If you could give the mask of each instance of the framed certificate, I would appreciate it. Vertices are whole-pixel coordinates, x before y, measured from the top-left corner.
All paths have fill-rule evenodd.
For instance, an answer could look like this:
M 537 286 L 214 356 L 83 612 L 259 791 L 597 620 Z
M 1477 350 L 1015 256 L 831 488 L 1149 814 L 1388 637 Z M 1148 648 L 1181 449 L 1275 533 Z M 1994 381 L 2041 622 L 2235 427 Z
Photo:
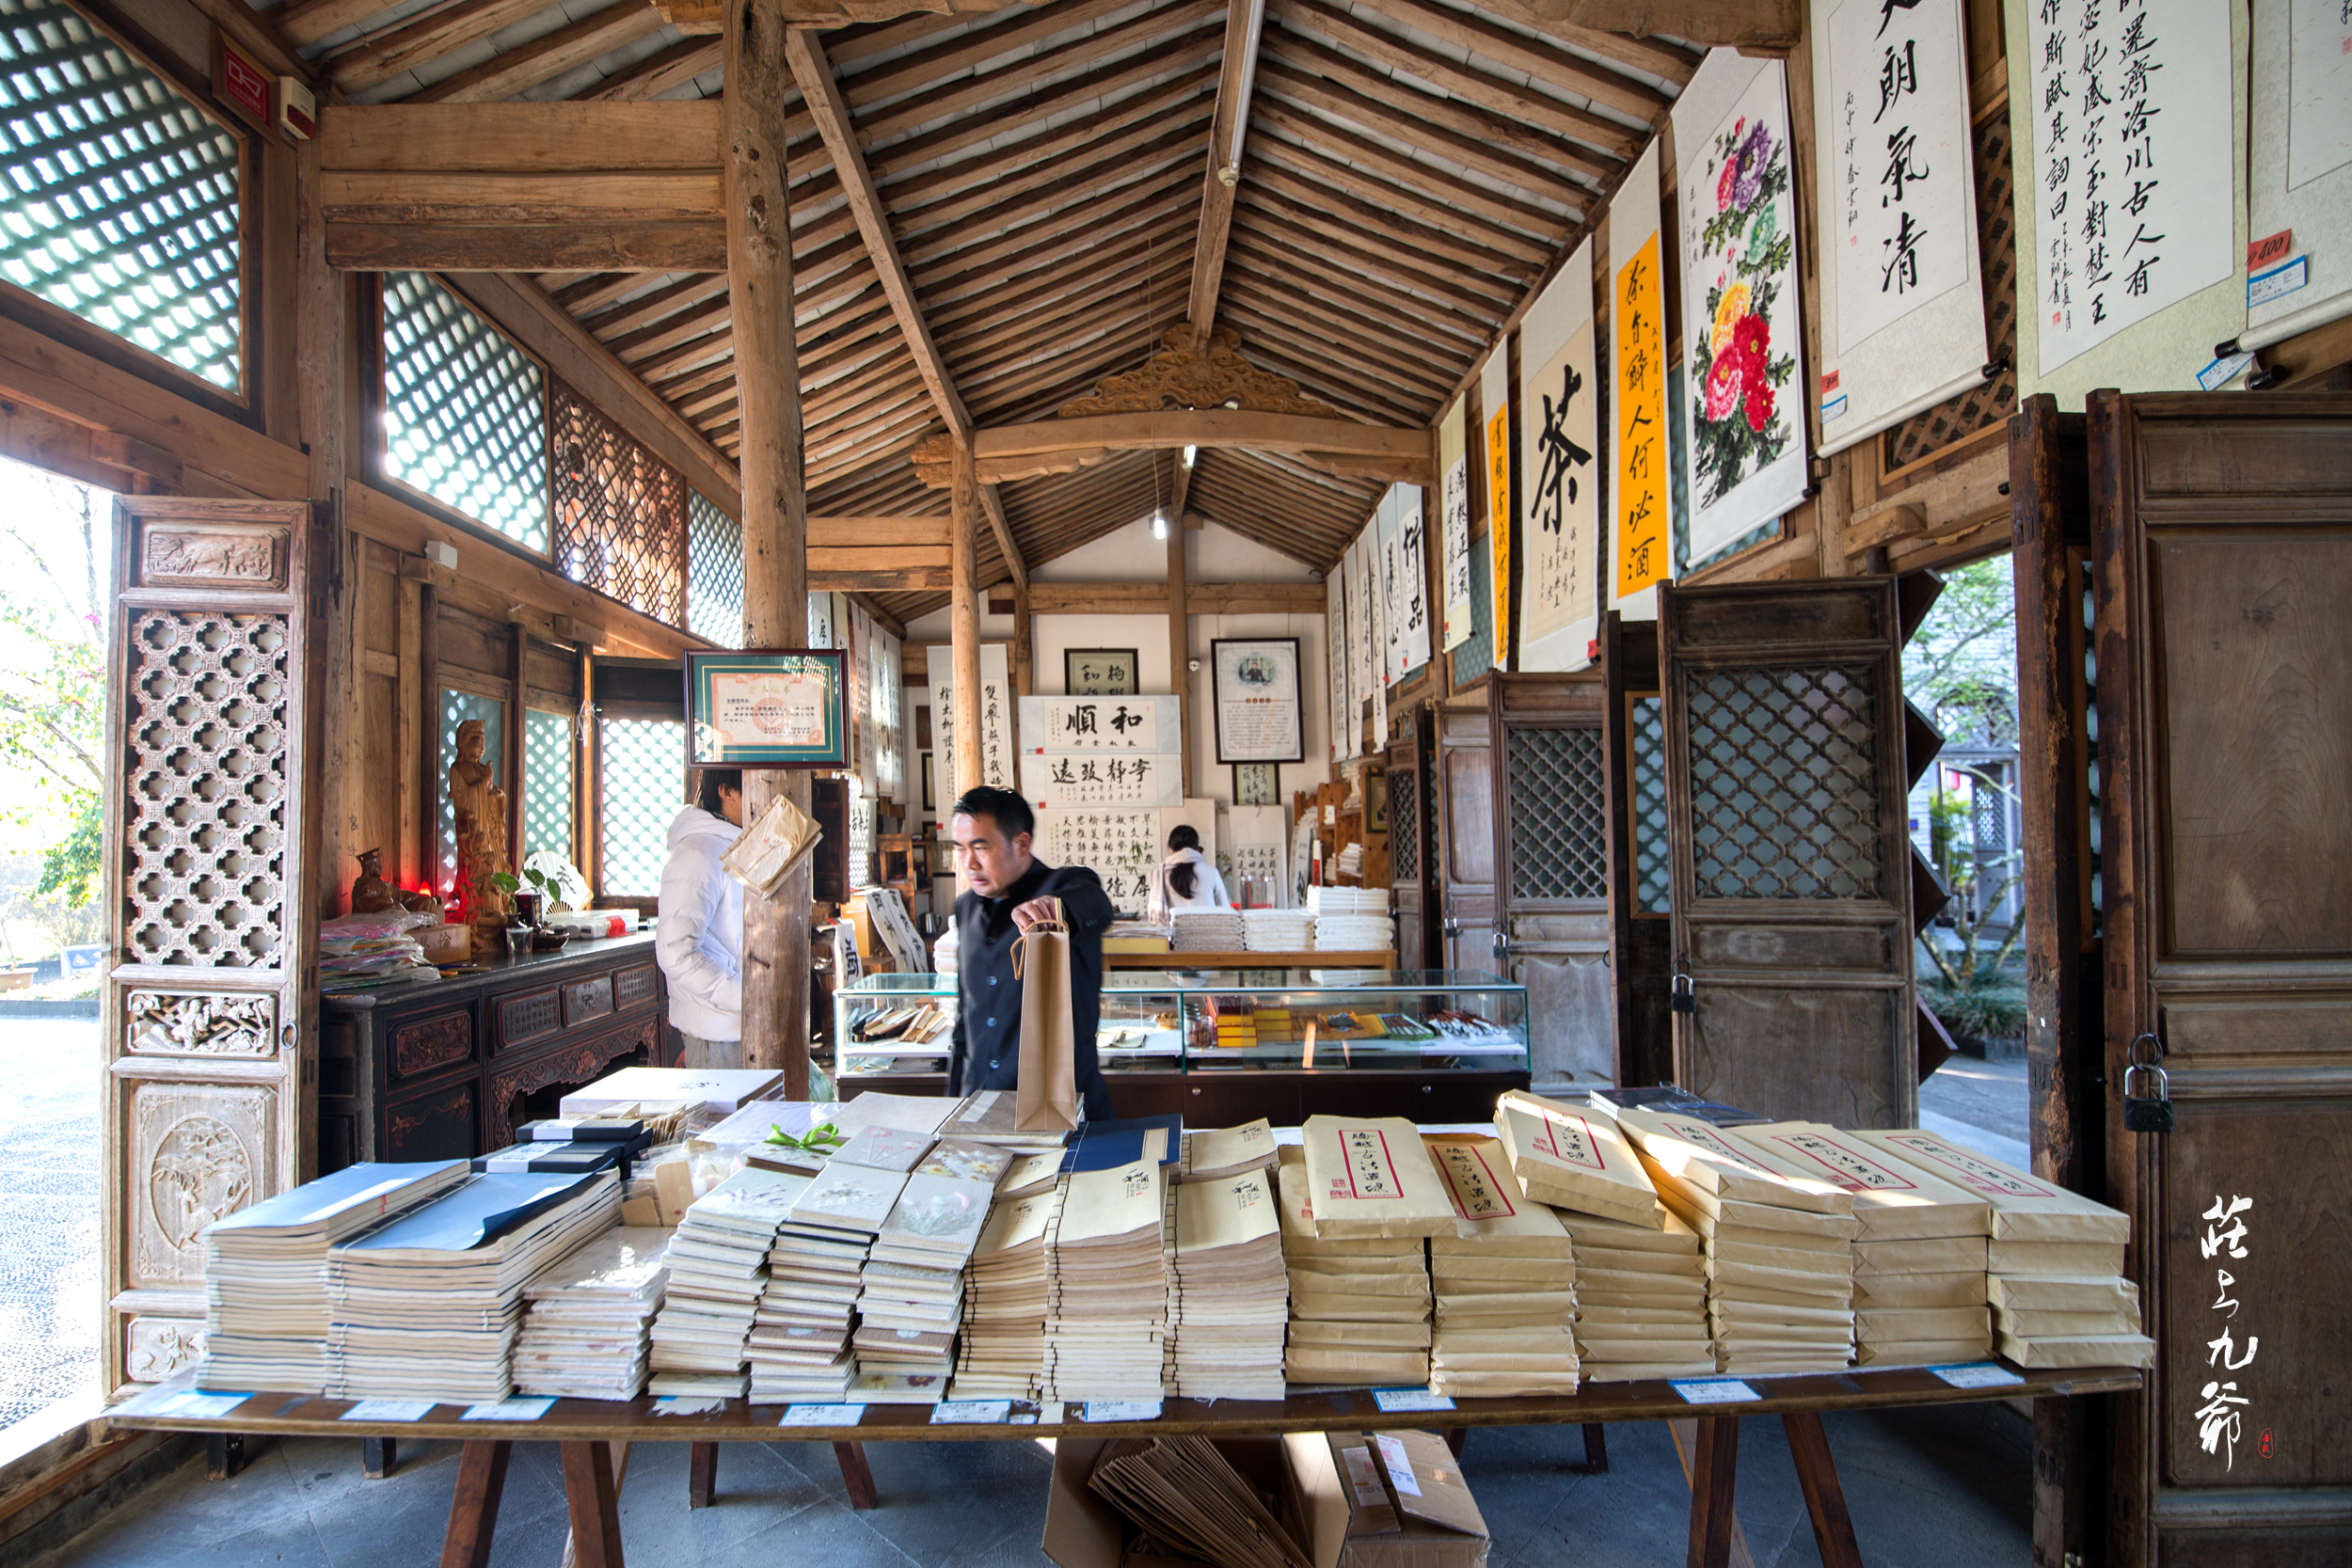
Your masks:
M 1303 762 L 1303 728 L 1299 681 L 1299 641 L 1295 638 L 1212 641 L 1217 763 L 1224 764 Z
M 1134 695 L 1139 693 L 1139 665 L 1136 649 L 1065 649 L 1065 691 L 1071 695 Z
M 847 653 L 834 648 L 688 652 L 685 657 L 689 767 L 838 768 L 848 767 Z

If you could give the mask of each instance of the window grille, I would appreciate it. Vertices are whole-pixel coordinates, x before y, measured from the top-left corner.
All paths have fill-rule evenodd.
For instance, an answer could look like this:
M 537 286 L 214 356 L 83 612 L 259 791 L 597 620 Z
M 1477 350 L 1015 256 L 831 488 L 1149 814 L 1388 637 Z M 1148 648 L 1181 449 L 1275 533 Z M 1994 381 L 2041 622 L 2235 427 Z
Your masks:
M 193 103 L 56 0 L 0 0 L 0 277 L 229 391 L 241 388 L 240 144 Z
M 574 748 L 571 716 L 539 709 L 525 710 L 524 754 L 524 853 L 553 850 L 569 862 L 573 856 Z
M 680 474 L 558 381 L 551 388 L 555 562 L 565 577 L 673 626 L 686 624 L 686 539 L 689 489 Z
M 384 466 L 386 474 L 536 551 L 548 549 L 547 378 L 541 366 L 433 278 L 419 272 L 385 274 L 382 286 L 383 320 Z
M 1388 777 L 1390 832 L 1389 836 L 1392 885 L 1400 886 L 1420 880 L 1421 806 L 1418 773 L 1409 768 L 1390 768 Z
M 437 808 L 437 863 L 436 890 L 445 896 L 454 885 L 457 868 L 453 809 L 449 791 L 449 770 L 457 758 L 457 732 L 461 722 L 476 719 L 484 723 L 485 745 L 484 759 L 491 766 L 493 784 L 503 789 L 509 785 L 502 772 L 505 753 L 503 702 L 473 693 L 445 689 L 438 693 L 438 731 L 437 738 L 435 786 Z
M 1597 729 L 1527 729 L 1508 731 L 1507 763 L 1513 852 L 1513 896 L 1521 899 L 1605 899 L 1608 895 L 1607 821 L 1600 735 Z
M 1699 897 L 1861 899 L 1886 895 L 1879 839 L 1875 672 L 1865 665 L 1694 671 L 1689 687 L 1690 762 L 1695 888 Z
M 724 648 L 742 647 L 744 575 L 740 524 L 697 492 L 690 490 L 688 499 L 687 629 L 692 636 Z
M 684 803 L 685 725 L 676 720 L 601 720 L 599 765 L 601 850 L 600 893 L 615 897 L 650 897 L 658 895 L 669 826 Z
M 1630 741 L 1633 879 L 1636 912 L 1645 914 L 1671 913 L 1671 880 L 1663 702 L 1657 696 L 1632 698 L 1629 729 Z

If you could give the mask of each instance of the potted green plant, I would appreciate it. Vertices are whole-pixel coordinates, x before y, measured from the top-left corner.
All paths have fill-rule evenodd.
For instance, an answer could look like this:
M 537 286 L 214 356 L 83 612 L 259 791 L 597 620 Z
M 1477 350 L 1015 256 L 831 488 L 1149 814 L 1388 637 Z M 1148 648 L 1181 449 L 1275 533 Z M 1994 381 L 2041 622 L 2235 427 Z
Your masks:
M 536 928 L 542 926 L 547 911 L 583 907 L 589 895 L 585 878 L 557 852 L 540 849 L 525 857 L 519 874 L 498 872 L 491 878 L 495 886 L 514 898 L 517 919 Z

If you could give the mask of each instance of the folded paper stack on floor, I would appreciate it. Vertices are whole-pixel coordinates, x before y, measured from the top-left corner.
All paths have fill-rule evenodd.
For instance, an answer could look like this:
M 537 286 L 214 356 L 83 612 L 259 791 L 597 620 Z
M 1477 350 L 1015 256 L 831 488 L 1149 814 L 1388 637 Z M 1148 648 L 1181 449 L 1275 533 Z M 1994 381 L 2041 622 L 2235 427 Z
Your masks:
M 2155 1343 L 2142 1333 L 2138 1290 L 2122 1274 L 2131 1224 L 2128 1215 L 1952 1143 L 1931 1132 L 1906 1130 L 1864 1134 L 1898 1159 L 1987 1200 L 1992 1211 L 1987 1288 L 1999 1354 L 2025 1367 L 2152 1366 Z
M 660 1227 L 624 1227 L 606 1232 L 567 1254 L 524 1287 L 526 1309 L 513 1354 L 516 1387 L 520 1395 L 630 1401 L 644 1389 L 648 1374 L 651 1322 L 662 1303 L 668 1274 L 665 1254 L 672 1231 Z
M 1059 1215 L 1046 1243 L 1048 1281 L 1041 1395 L 1048 1400 L 1154 1399 L 1161 1397 L 1168 1306 L 1168 1264 L 1166 1253 L 1166 1171 L 1160 1162 L 1149 1158 L 1122 1165 L 1065 1177 Z
M 1039 1328 L 1045 1316 L 1049 1294 L 1047 1241 L 1059 1211 L 1061 1196 L 1049 1174 L 1047 1186 L 1029 1196 L 997 1198 L 967 1265 L 961 1338 L 952 1393 L 959 1400 L 1027 1399 L 1037 1396 L 1041 1375 L 1044 1344 Z
M 198 1381 L 199 1387 L 325 1392 L 329 1375 L 326 1348 L 330 1317 L 324 1272 L 329 1249 L 437 1197 L 469 1176 L 466 1160 L 403 1164 L 360 1164 L 252 1205 L 206 1227 L 202 1234 L 205 1258 L 206 1335 Z
M 1525 1197 L 1498 1139 L 1481 1136 L 1431 1134 L 1423 1140 L 1454 1209 L 1453 1233 L 1430 1238 L 1430 1269 L 1436 1305 L 1431 1386 L 1441 1394 L 1479 1397 L 1574 1393 L 1579 1384 L 1579 1360 L 1572 1328 L 1577 1304 L 1570 1238 L 1554 1212 Z
M 589 1177 L 523 1174 L 477 1175 L 391 1223 L 328 1251 L 326 1268 L 330 1392 L 341 1398 L 427 1399 L 468 1403 L 502 1400 L 512 1388 L 512 1354 L 525 1287 L 539 1272 L 592 1237 L 617 1226 L 620 1199 L 617 1177 L 610 1171 Z
M 1190 1131 L 1184 1133 L 1175 1180 L 1182 1182 L 1222 1180 L 1254 1170 L 1271 1173 L 1278 1160 L 1278 1147 L 1269 1122 L 1264 1117 L 1230 1129 Z
M 1173 1346 L 1172 1392 L 1186 1399 L 1282 1400 L 1284 1343 L 1289 1306 L 1275 1182 L 1270 1170 L 1251 1168 L 1215 1179 L 1193 1179 L 1175 1186 L 1174 1282 L 1169 1306 L 1169 1332 Z
M 665 1254 L 670 1275 L 662 1307 L 653 1324 L 650 1389 L 656 1395 L 741 1397 L 748 1389 L 744 1349 L 769 1279 L 768 1258 L 776 1231 L 811 1180 L 805 1176 L 745 1166 L 686 1209 Z
M 1267 1502 L 1282 1507 L 1279 1494 L 1239 1472 L 1215 1442 L 1200 1436 L 1116 1440 L 1104 1445 L 1087 1484 L 1161 1548 L 1150 1561 L 1205 1561 L 1222 1568 L 1310 1568 L 1310 1560 Z M 1127 1558 L 1131 1563 L 1147 1560 L 1140 1551 Z
M 1892 1156 L 1864 1134 L 1810 1123 L 1790 1122 L 1737 1128 L 1725 1134 L 1851 1192 L 1859 1232 L 1853 1243 L 1856 1361 L 1857 1365 L 1925 1365 L 1983 1358 L 1993 1348 L 1990 1310 L 1982 1302 L 1984 1245 L 1992 1219 L 1988 1201 Z
M 1452 1211 L 1431 1169 L 1425 1186 L 1417 1185 L 1415 1205 L 1431 1217 L 1394 1235 L 1360 1234 L 1361 1221 L 1334 1222 L 1327 1234 L 1311 1196 L 1316 1167 L 1306 1147 L 1283 1146 L 1276 1172 L 1292 1307 L 1284 1376 L 1293 1384 L 1425 1384 L 1429 1375 L 1432 1296 L 1422 1237 L 1441 1226 L 1451 1233 Z M 1410 1139 L 1389 1138 L 1412 1153 L 1419 1142 L 1417 1130 Z M 1333 1208 L 1355 1206 L 1344 1186 Z
M 1842 1188 L 1810 1177 L 1723 1129 L 1690 1117 L 1630 1109 L 1619 1113 L 1618 1123 L 1644 1158 L 1661 1199 L 1703 1239 L 1709 1318 L 1719 1371 L 1761 1373 L 1835 1370 L 1850 1364 L 1853 1341 L 1853 1197 Z
M 978 1150 L 1010 1163 L 1003 1151 L 965 1144 L 942 1155 L 936 1149 L 912 1171 L 866 1260 L 853 1340 L 862 1371 L 879 1375 L 930 1374 L 943 1378 L 952 1370 L 955 1335 L 961 1317 L 965 1289 L 963 1272 L 992 1210 L 994 1170 L 985 1179 L 957 1173 L 977 1167 L 964 1150 Z

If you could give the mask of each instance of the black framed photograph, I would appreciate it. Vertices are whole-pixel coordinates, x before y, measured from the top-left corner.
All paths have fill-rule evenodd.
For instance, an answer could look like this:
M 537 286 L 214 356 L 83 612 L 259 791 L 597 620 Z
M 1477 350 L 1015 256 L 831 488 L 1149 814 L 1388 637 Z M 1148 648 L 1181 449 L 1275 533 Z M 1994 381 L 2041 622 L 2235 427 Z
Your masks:
M 1364 782 L 1365 810 L 1365 831 L 1369 833 L 1386 833 L 1389 830 L 1388 791 L 1385 770 L 1373 769 L 1366 772 Z
M 1073 696 L 1095 695 L 1139 695 L 1139 671 L 1138 649 L 1066 649 L 1064 654 L 1065 671 L 1065 694 Z
M 921 809 L 928 812 L 935 812 L 937 808 L 935 798 L 933 768 L 933 752 L 928 751 L 921 753 Z
M 1297 638 L 1218 639 L 1212 641 L 1212 667 L 1217 761 L 1223 764 L 1303 762 L 1302 707 L 1299 680 L 1299 642 Z
M 849 747 L 847 652 L 839 649 L 770 649 L 735 651 L 695 651 L 685 654 L 688 766 L 818 769 L 847 768 Z
M 1263 806 L 1279 804 L 1279 765 L 1272 763 L 1242 763 L 1232 765 L 1234 804 L 1241 806 Z

